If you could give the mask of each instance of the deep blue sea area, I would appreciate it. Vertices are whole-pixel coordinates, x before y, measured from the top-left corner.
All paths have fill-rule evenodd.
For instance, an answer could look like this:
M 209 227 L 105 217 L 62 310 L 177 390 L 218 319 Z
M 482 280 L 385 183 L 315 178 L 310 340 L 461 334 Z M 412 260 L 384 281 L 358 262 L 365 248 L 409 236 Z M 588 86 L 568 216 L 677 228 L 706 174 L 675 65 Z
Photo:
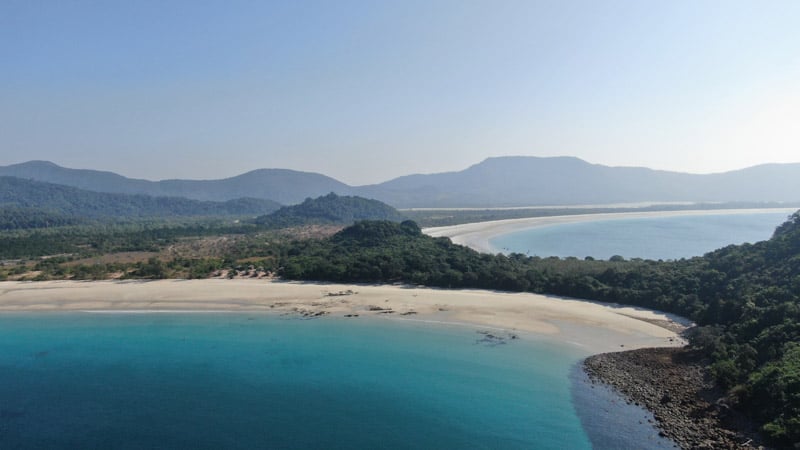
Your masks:
M 302 449 L 372 448 L 489 449 L 577 449 L 598 448 L 663 448 L 653 430 L 636 425 L 645 415 L 638 408 L 609 412 L 610 405 L 625 405 L 612 395 L 596 397 L 590 385 L 576 378 L 577 363 L 585 354 L 555 341 L 528 335 L 501 345 L 487 345 L 475 328 L 375 318 L 298 320 L 266 315 L 222 314 L 7 314 L 0 316 L 0 449 L 58 448 L 101 449 L 178 448 L 183 449 L 281 448 Z M 603 413 L 630 426 L 621 429 L 604 419 Z
M 778 225 L 787 220 L 788 212 L 770 213 L 705 215 L 602 220 L 537 227 L 496 237 L 490 240 L 490 244 L 499 251 L 506 253 L 516 252 L 532 256 L 585 257 L 589 256 L 599 259 L 607 259 L 617 254 L 626 258 L 661 259 L 676 259 L 700 256 L 710 251 L 732 244 L 752 243 L 768 239 Z

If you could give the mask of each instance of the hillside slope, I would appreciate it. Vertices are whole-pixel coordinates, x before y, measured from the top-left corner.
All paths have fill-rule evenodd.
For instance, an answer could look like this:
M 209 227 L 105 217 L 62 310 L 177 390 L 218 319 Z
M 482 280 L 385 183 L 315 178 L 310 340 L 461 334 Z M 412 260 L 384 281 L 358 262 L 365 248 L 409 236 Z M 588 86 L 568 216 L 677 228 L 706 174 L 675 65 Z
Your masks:
M 552 205 L 601 204 L 645 202 L 800 202 L 800 164 L 771 164 L 721 174 L 701 175 L 663 171 L 634 167 L 612 167 L 588 163 L 577 158 L 567 157 L 542 158 L 532 157 L 498 157 L 485 160 L 462 171 L 423 175 L 409 175 L 375 185 L 359 188 L 360 195 L 382 200 L 396 207 L 482 207 Z
M 53 217 L 68 217 L 86 219 L 194 216 L 257 215 L 276 210 L 281 206 L 270 200 L 244 198 L 221 202 L 201 201 L 175 197 L 155 197 L 144 195 L 119 194 L 94 192 L 57 184 L 47 183 L 13 177 L 0 176 L 0 206 L 17 215 L 23 214 L 32 217 L 47 213 Z
M 332 193 L 315 199 L 308 198 L 301 204 L 284 207 L 270 214 L 258 217 L 256 223 L 274 228 L 281 228 L 314 224 L 352 225 L 357 220 L 386 220 L 398 222 L 403 219 L 402 215 L 395 209 L 379 201 L 351 196 L 341 196 Z
M 481 254 L 468 248 L 453 244 L 446 238 L 434 238 L 421 234 L 414 223 L 360 222 L 325 241 L 301 245 L 289 250 L 279 264 L 282 276 L 292 279 L 323 280 L 342 282 L 401 282 L 451 288 L 477 288 L 536 292 L 651 308 L 688 316 L 700 325 L 690 337 L 693 347 L 711 361 L 708 371 L 724 394 L 717 403 L 723 408 L 735 408 L 752 418 L 774 445 L 787 449 L 800 440 L 800 280 L 800 211 L 778 228 L 771 239 L 753 244 L 732 245 L 699 257 L 666 262 L 641 260 L 584 261 L 573 258 L 566 259 Z
M 309 197 L 314 197 L 331 192 L 348 194 L 352 189 L 348 186 L 324 175 L 283 169 L 259 169 L 229 178 L 216 180 L 174 180 L 152 181 L 128 178 L 111 172 L 65 168 L 47 161 L 30 161 L 24 163 L 0 167 L 0 176 L 9 176 L 69 186 L 96 192 L 131 194 L 139 194 L 162 197 L 184 197 L 189 199 L 209 201 L 224 201 L 242 198 L 268 199 L 281 204 L 291 204 L 298 203 Z

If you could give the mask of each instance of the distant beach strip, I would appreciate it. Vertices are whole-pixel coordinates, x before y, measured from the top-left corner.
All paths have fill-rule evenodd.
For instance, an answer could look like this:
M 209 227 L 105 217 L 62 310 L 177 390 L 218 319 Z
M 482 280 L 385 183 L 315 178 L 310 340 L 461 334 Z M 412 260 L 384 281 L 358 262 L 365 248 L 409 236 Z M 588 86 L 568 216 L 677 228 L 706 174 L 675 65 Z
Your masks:
M 573 223 L 605 220 L 689 216 L 776 213 L 784 212 L 788 215 L 795 212 L 798 208 L 761 208 L 757 209 L 732 209 L 659 211 L 608 213 L 568 215 L 511 219 L 472 223 L 422 229 L 423 233 L 436 237 L 448 237 L 455 243 L 469 247 L 477 251 L 487 253 L 497 253 L 501 251 L 493 247 L 490 241 L 495 237 L 534 228 Z

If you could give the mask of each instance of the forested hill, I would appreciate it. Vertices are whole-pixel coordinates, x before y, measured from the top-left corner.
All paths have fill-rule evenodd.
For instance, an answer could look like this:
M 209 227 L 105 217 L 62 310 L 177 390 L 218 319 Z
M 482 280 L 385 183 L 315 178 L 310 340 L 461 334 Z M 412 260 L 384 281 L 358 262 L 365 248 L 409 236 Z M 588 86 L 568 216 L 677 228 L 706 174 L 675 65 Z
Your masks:
M 44 224 L 67 224 L 87 219 L 195 216 L 254 216 L 279 209 L 280 205 L 272 201 L 246 198 L 222 202 L 200 201 L 174 197 L 154 197 L 143 195 L 116 194 L 87 191 L 71 187 L 12 177 L 0 177 L 0 209 L 3 213 L 0 225 L 5 229 L 34 227 Z
M 379 220 L 398 221 L 403 220 L 403 216 L 395 209 L 379 201 L 352 196 L 339 196 L 332 193 L 315 199 L 308 198 L 300 205 L 286 206 L 272 213 L 257 218 L 256 223 L 272 228 L 282 228 L 305 225 L 322 224 L 350 225 L 359 220 Z
M 637 260 L 602 261 L 529 257 L 519 254 L 509 256 L 482 254 L 452 243 L 446 238 L 433 238 L 422 234 L 414 222 L 360 222 L 326 240 L 294 243 L 280 262 L 280 272 L 285 278 L 349 282 L 402 282 L 452 288 L 481 288 L 546 293 L 655 308 L 688 316 L 700 324 L 691 338 L 693 345 L 705 351 L 713 362 L 711 369 L 719 383 L 728 392 L 730 404 L 748 414 L 763 427 L 762 431 L 776 446 L 787 446 L 800 440 L 800 213 L 795 213 L 768 241 L 727 247 L 697 258 L 664 262 Z
M 341 194 L 351 194 L 352 188 L 334 179 L 321 174 L 282 169 L 258 169 L 229 178 L 209 180 L 169 180 L 153 181 L 129 178 L 112 172 L 93 170 L 65 168 L 47 161 L 30 161 L 28 162 L 0 167 L 0 176 L 10 176 L 69 186 L 90 191 L 125 194 L 139 194 L 160 197 L 180 197 L 204 201 L 225 201 L 243 198 L 267 199 L 282 204 L 296 204 L 308 197 L 315 197 L 332 191 Z

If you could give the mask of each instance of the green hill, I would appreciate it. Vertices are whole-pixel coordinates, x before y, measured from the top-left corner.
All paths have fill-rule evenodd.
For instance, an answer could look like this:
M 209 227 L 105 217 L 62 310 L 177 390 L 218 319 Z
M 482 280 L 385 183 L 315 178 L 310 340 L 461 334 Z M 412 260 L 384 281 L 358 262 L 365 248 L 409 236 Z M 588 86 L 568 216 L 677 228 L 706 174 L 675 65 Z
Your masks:
M 255 220 L 258 224 L 273 228 L 282 228 L 314 224 L 326 224 L 349 225 L 359 220 L 378 220 L 399 221 L 404 218 L 397 210 L 379 201 L 352 196 L 341 196 L 332 193 L 315 199 L 307 198 L 302 204 L 283 207 L 273 213 L 259 217 Z
M 129 178 L 112 172 L 65 168 L 48 161 L 30 161 L 28 162 L 0 167 L 0 176 L 9 176 L 69 186 L 90 191 L 123 194 L 135 194 L 159 197 L 178 197 L 204 201 L 215 201 L 219 202 L 241 198 L 267 199 L 283 204 L 295 204 L 307 197 L 313 197 L 334 191 L 343 194 L 351 194 L 352 188 L 334 179 L 320 174 L 283 169 L 258 169 L 229 178 L 210 180 L 182 180 L 178 179 L 155 181 Z
M 58 225 L 84 222 L 88 219 L 122 219 L 154 217 L 221 216 L 253 216 L 276 210 L 280 205 L 272 201 L 246 198 L 222 202 L 200 201 L 176 197 L 153 197 L 145 195 L 116 194 L 93 192 L 66 186 L 12 177 L 0 177 L 0 228 L 8 229 Z

